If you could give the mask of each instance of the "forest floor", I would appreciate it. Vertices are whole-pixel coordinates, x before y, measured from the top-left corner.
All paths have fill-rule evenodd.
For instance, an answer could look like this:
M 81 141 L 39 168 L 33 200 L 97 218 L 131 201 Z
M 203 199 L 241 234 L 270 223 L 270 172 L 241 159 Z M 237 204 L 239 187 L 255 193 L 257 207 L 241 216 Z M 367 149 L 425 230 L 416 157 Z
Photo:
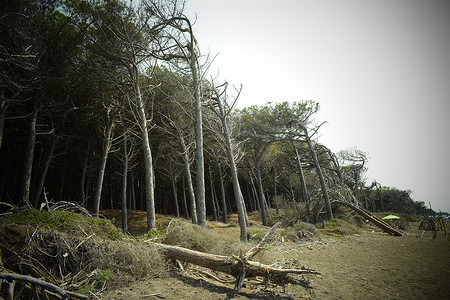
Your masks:
M 302 287 L 289 285 L 284 292 L 281 287 L 271 286 L 266 290 L 263 286 L 245 285 L 239 294 L 234 294 L 234 283 L 223 283 L 211 278 L 209 270 L 193 266 L 188 267 L 181 271 L 175 271 L 161 278 L 145 279 L 138 278 L 125 286 L 117 287 L 111 286 L 102 294 L 105 299 L 283 299 L 450 299 L 450 239 L 441 231 L 437 233 L 437 238 L 433 239 L 430 231 L 418 230 L 419 222 L 410 222 L 404 237 L 398 237 L 387 235 L 377 228 L 367 224 L 361 226 L 356 230 L 347 230 L 341 228 L 337 231 L 321 230 L 311 238 L 294 242 L 282 239 L 271 244 L 260 259 L 262 263 L 289 266 L 289 264 L 300 265 L 317 270 L 322 275 L 308 275 L 314 289 L 308 290 Z M 239 238 L 239 228 L 234 214 L 228 224 L 217 222 L 207 222 L 207 228 L 218 233 Z M 129 218 L 129 226 L 132 233 L 137 235 L 145 233 L 146 223 L 145 212 L 131 211 Z M 102 211 L 105 216 L 116 219 L 120 227 L 120 211 Z M 165 226 L 170 222 L 171 218 L 158 216 L 160 226 Z M 249 227 L 249 232 L 258 232 L 262 227 Z M 223 278 L 225 276 L 214 274 Z

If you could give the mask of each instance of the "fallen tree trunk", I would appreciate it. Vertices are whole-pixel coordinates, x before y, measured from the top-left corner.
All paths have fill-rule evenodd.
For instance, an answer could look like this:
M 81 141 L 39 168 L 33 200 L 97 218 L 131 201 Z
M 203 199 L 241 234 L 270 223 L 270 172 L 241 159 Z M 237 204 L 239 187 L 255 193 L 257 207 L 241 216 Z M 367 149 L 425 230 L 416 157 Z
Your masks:
M 343 205 L 349 207 L 369 221 L 387 233 L 396 236 L 403 236 L 406 234 L 396 229 L 391 226 L 383 220 L 372 214 L 350 203 L 338 200 L 335 200 L 331 203 L 335 203 Z
M 239 292 L 244 282 L 244 278 L 260 276 L 265 278 L 265 282 L 271 281 L 276 284 L 284 285 L 288 283 L 300 285 L 306 288 L 312 288 L 309 281 L 302 279 L 297 279 L 288 274 L 321 274 L 314 270 L 302 267 L 301 269 L 282 269 L 248 260 L 261 250 L 269 238 L 275 231 L 277 223 L 266 235 L 258 245 L 247 251 L 245 255 L 235 256 L 226 256 L 210 254 L 192 250 L 176 246 L 154 243 L 167 257 L 190 263 L 217 271 L 232 275 L 236 278 L 236 284 L 235 289 Z

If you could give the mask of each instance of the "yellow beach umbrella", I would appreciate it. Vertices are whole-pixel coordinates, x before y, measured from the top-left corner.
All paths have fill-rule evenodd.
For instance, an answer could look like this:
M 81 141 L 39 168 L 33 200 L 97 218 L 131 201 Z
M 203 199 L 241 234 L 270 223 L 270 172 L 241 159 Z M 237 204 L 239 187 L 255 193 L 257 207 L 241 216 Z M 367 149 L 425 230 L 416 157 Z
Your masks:
M 395 215 L 389 215 L 384 217 L 381 219 L 388 220 L 399 219 L 401 218 Z

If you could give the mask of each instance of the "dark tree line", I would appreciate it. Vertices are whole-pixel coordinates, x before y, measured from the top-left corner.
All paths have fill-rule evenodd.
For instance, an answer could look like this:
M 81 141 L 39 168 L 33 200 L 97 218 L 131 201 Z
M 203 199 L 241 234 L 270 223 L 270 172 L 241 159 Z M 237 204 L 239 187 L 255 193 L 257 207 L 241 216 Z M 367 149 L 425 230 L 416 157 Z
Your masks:
M 156 213 L 181 215 L 204 227 L 207 214 L 227 222 L 227 213 L 238 212 L 241 228 L 241 239 L 246 240 L 247 212 L 258 210 L 266 226 L 268 208 L 302 207 L 302 216 L 309 221 L 333 217 L 330 201 L 336 198 L 353 199 L 368 209 L 423 213 L 423 204 L 412 201 L 408 194 L 394 189 L 383 189 L 376 184 L 366 186 L 364 175 L 367 158 L 364 152 L 352 149 L 336 154 L 316 140 L 320 126 L 315 118 L 320 106 L 312 101 L 269 103 L 240 110 L 234 109 L 240 90 L 207 79 L 208 56 L 202 55 L 191 21 L 183 15 L 184 2 L 144 0 L 137 3 L 114 0 L 22 0 L 5 0 L 0 9 L 0 194 L 2 202 L 38 208 L 45 200 L 77 202 L 96 213 L 105 208 L 122 209 L 126 221 L 126 209 L 147 210 L 148 229 L 155 227 Z

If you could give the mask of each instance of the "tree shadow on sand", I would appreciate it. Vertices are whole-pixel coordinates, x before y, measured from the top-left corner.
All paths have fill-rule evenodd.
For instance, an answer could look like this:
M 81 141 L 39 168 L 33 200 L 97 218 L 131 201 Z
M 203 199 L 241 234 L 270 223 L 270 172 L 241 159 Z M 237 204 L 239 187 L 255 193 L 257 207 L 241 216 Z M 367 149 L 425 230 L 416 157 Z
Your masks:
M 218 293 L 224 295 L 224 300 L 231 299 L 235 298 L 237 296 L 241 296 L 245 297 L 249 299 L 259 299 L 263 300 L 276 299 L 293 300 L 294 298 L 287 296 L 277 295 L 273 292 L 269 291 L 265 292 L 259 291 L 261 292 L 250 293 L 242 292 L 242 291 L 238 293 L 232 288 L 216 285 L 202 279 L 197 279 L 179 274 L 173 276 L 186 284 L 195 287 L 201 287 L 207 290 L 212 293 Z

